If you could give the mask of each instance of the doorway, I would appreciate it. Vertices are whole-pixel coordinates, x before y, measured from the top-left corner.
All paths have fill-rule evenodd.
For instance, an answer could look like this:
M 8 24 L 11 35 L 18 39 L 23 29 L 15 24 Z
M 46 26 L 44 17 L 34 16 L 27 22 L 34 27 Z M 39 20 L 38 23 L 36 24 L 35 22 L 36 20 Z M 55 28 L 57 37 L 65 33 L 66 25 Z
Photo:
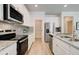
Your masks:
M 65 16 L 64 19 L 65 19 L 65 23 L 63 24 L 65 24 L 64 29 L 65 29 L 65 33 L 71 33 L 69 34 L 73 33 L 73 17 L 71 16 Z
M 35 20 L 35 40 L 40 40 L 38 39 L 42 40 L 42 20 Z

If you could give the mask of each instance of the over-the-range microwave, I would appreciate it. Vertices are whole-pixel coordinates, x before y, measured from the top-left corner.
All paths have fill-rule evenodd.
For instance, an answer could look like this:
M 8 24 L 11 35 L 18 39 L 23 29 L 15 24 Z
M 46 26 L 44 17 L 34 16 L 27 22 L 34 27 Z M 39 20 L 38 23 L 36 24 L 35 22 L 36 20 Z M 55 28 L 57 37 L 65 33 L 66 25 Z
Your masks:
M 23 15 L 17 10 L 16 9 L 12 4 L 3 4 L 3 18 L 5 21 L 9 21 L 14 22 L 23 23 Z

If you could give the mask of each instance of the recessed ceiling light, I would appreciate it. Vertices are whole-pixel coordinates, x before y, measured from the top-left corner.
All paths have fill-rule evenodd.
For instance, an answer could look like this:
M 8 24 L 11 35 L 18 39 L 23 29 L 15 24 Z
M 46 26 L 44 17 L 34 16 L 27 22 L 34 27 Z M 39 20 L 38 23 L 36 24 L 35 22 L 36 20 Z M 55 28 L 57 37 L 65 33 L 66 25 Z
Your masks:
M 65 4 L 64 7 L 67 7 L 69 5 Z
M 38 7 L 38 5 L 33 5 L 36 7 Z

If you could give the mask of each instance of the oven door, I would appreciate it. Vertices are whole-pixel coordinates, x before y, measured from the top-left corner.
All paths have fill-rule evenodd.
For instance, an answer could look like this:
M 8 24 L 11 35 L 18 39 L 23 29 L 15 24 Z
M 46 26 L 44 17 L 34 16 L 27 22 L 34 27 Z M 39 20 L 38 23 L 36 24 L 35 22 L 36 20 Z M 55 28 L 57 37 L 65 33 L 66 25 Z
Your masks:
M 18 47 L 17 51 L 18 55 L 23 55 L 27 52 L 28 48 L 28 38 L 27 38 L 20 40 L 18 43 Z

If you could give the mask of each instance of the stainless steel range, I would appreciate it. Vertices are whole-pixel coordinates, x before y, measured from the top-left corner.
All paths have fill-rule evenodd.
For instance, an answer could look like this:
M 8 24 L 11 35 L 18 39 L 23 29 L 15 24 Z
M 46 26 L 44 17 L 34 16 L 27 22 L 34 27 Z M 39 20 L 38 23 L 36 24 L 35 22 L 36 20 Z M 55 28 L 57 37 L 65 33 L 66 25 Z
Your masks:
M 22 38 L 18 39 L 17 44 L 17 55 L 25 55 L 23 54 L 27 53 L 28 47 L 28 35 L 23 35 L 23 37 L 20 36 L 22 35 L 17 35 Z
M 8 40 L 11 41 L 16 40 L 17 42 L 17 55 L 23 55 L 27 52 L 28 48 L 28 35 L 16 35 L 16 33 L 8 33 L 4 34 L 0 34 L 0 40 L 4 40 L 4 41 Z

